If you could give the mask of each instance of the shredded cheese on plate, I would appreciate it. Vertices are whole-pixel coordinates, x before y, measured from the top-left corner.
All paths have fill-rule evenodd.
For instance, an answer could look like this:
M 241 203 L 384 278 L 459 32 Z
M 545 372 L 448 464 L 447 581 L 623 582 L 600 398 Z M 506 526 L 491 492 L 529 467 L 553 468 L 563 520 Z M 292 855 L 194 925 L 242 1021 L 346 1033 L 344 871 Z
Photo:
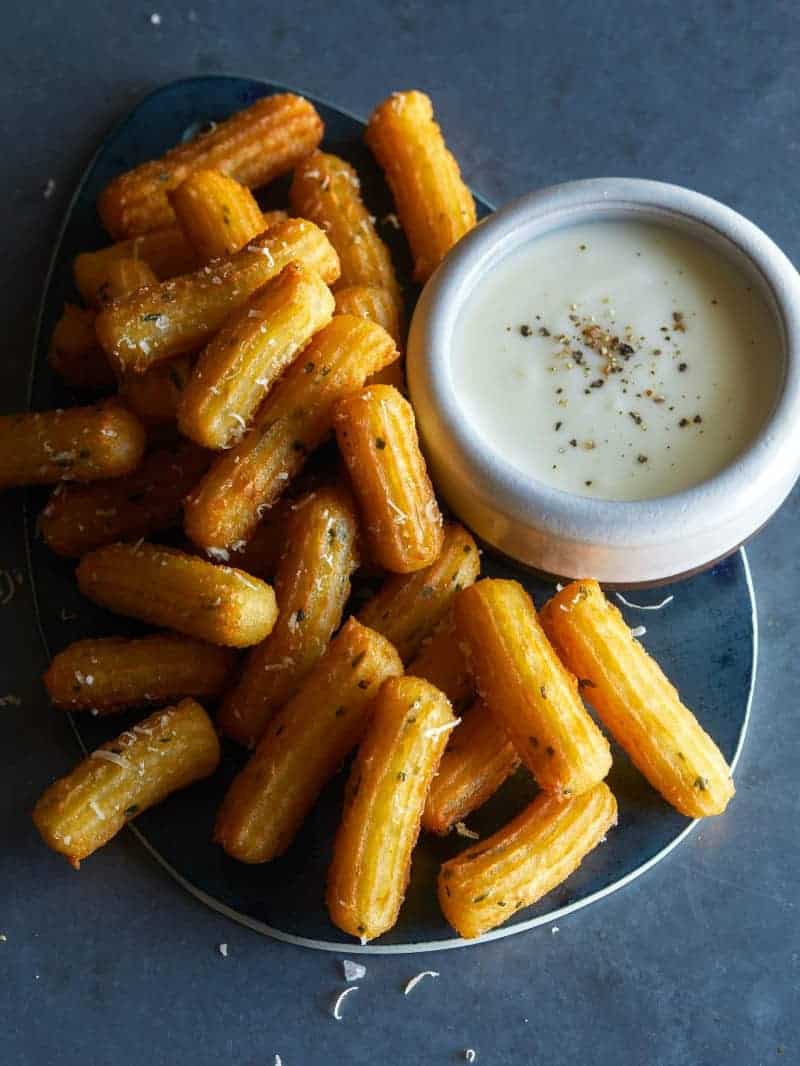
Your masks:
M 477 840 L 481 838 L 478 833 L 468 828 L 462 820 L 455 823 L 455 830 L 458 835 L 468 839 Z
M 642 610 L 659 610 L 665 607 L 674 600 L 674 595 L 670 595 L 657 604 L 645 605 L 632 602 L 626 599 L 620 592 L 615 593 L 618 600 L 626 606 L 630 608 Z
M 436 727 L 432 727 L 424 731 L 423 736 L 426 738 L 432 738 L 449 731 L 453 729 L 461 722 L 461 718 L 457 718 L 452 721 Z

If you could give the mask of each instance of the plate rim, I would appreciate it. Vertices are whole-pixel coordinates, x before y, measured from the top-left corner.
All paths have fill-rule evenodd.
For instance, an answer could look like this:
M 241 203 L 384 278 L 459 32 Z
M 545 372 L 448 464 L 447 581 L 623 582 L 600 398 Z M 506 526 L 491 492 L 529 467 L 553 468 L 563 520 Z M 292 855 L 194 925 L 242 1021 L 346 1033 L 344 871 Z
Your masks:
M 132 822 L 124 827 L 183 889 L 210 909 L 239 924 L 269 938 L 296 946 L 331 953 L 369 955 L 406 955 L 473 947 L 519 934 L 561 919 L 609 896 L 633 882 L 654 867 L 688 837 L 701 819 L 693 819 L 662 849 L 636 868 L 605 887 L 567 905 L 526 920 L 497 928 L 472 939 L 453 937 L 436 941 L 395 944 L 364 944 L 322 940 L 286 932 L 234 909 L 195 885 L 176 869 Z M 119 120 L 112 124 L 87 162 L 63 212 L 44 278 L 36 318 L 28 376 L 26 402 L 28 411 L 31 406 L 47 300 L 67 227 L 92 170 L 110 138 L 121 132 L 141 106 L 167 89 L 202 81 L 239 81 L 262 86 L 277 92 L 293 92 L 331 109 L 362 125 L 367 124 L 363 118 L 317 94 L 266 79 L 225 72 L 179 78 L 162 84 L 145 93 Z M 743 749 L 749 726 L 758 670 L 759 640 L 757 601 L 748 557 L 744 545 L 738 547 L 750 604 L 752 648 L 752 662 L 744 716 L 730 767 L 735 772 Z M 24 555 L 37 631 L 48 660 L 52 661 L 53 655 L 44 630 L 39 604 L 38 586 L 35 580 L 31 546 L 35 527 L 30 490 L 25 492 L 22 504 Z M 72 713 L 67 711 L 67 717 L 78 748 L 85 757 L 89 754 Z M 470 185 L 471 189 L 493 212 L 495 205 Z

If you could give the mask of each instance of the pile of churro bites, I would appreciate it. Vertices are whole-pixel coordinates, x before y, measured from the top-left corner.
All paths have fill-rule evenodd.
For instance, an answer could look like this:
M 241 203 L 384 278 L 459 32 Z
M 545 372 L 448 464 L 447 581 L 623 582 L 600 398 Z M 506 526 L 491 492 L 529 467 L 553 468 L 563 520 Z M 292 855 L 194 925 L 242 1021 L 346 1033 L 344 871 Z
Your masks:
M 391 258 L 360 195 L 359 178 L 348 162 L 320 150 L 324 124 L 309 101 L 284 93 L 260 100 L 198 138 L 118 177 L 103 191 L 97 208 L 113 244 L 77 256 L 73 276 L 84 305 L 67 306 L 52 338 L 52 368 L 75 390 L 105 397 L 91 406 L 0 417 L 0 486 L 55 485 L 39 520 L 40 534 L 55 553 L 76 560 L 79 590 L 97 604 L 155 627 L 150 635 L 79 640 L 58 653 L 43 678 L 55 708 L 105 716 L 138 707 L 145 716 L 45 790 L 32 815 L 43 840 L 76 867 L 142 811 L 217 770 L 221 734 L 250 751 L 208 831 L 230 857 L 244 863 L 267 863 L 288 849 L 326 783 L 354 752 L 327 887 L 329 917 L 339 928 L 367 942 L 398 921 L 419 831 L 447 834 L 484 803 L 521 764 L 541 787 L 536 800 L 491 837 L 472 844 L 440 868 L 441 911 L 461 936 L 476 937 L 529 906 L 570 875 L 617 821 L 616 801 L 604 781 L 612 764 L 609 743 L 582 698 L 668 803 L 692 818 L 722 812 L 733 793 L 730 771 L 718 749 L 592 579 L 560 590 L 539 615 L 518 582 L 480 578 L 480 554 L 469 531 L 443 519 L 418 442 L 413 408 L 404 394 L 402 293 Z M 423 93 L 395 93 L 373 112 L 365 138 L 386 177 L 421 283 L 476 221 L 475 206 Z M 263 213 L 251 191 L 290 171 L 293 175 L 286 210 Z M 367 572 L 378 588 L 367 601 L 351 598 L 351 580 Z

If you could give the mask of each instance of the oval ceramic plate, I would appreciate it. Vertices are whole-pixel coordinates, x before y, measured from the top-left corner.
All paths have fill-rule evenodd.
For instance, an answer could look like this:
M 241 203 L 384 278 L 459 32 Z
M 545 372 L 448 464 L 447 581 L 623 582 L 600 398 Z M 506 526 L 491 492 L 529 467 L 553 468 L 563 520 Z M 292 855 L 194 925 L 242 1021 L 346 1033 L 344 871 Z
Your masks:
M 456 834 L 442 840 L 424 833 L 415 852 L 411 882 L 397 927 L 375 944 L 362 948 L 330 925 L 323 902 L 325 878 L 340 808 L 343 774 L 325 791 L 291 849 L 283 858 L 262 866 L 246 866 L 229 859 L 210 840 L 213 817 L 228 784 L 245 759 L 244 751 L 226 744 L 221 769 L 213 778 L 174 796 L 138 819 L 131 829 L 179 883 L 209 905 L 263 933 L 308 946 L 348 952 L 407 952 L 460 946 L 438 909 L 434 882 L 440 864 L 467 844 Z M 645 646 L 657 657 L 730 761 L 735 762 L 745 733 L 755 669 L 756 637 L 754 603 L 744 551 L 706 573 L 656 591 L 630 594 L 641 605 L 671 600 L 658 612 L 622 606 L 631 625 L 646 625 Z M 75 403 L 49 370 L 46 359 L 47 343 L 65 299 L 74 298 L 70 265 L 76 253 L 107 243 L 93 208 L 98 194 L 112 176 L 160 153 L 210 120 L 219 120 L 282 87 L 258 81 L 229 77 L 204 77 L 174 83 L 148 96 L 105 141 L 82 181 L 69 210 L 46 282 L 32 376 L 31 403 L 37 409 Z M 610 784 L 619 801 L 620 824 L 565 884 L 513 921 L 471 944 L 508 935 L 554 920 L 622 886 L 657 862 L 691 830 L 693 824 L 664 803 L 617 749 Z M 37 597 L 41 631 L 48 650 L 56 651 L 78 637 L 137 631 L 133 625 L 86 602 L 77 592 L 71 563 L 56 558 L 33 535 L 30 540 L 31 579 Z M 362 142 L 363 122 L 315 99 L 326 125 L 325 148 L 349 159 L 361 174 L 364 196 L 393 252 L 400 278 L 410 276 L 408 251 L 399 233 L 383 221 L 393 206 L 380 174 Z M 469 823 L 482 837 L 502 825 L 533 796 L 535 788 L 526 773 L 519 772 Z M 110 718 L 74 717 L 73 723 L 82 747 L 91 750 L 143 716 L 135 713 Z M 541 605 L 554 588 L 486 554 L 483 573 L 518 577 Z M 272 185 L 261 199 L 264 206 L 284 206 L 288 181 Z M 31 493 L 32 517 L 45 496 Z M 491 208 L 478 200 L 483 215 Z

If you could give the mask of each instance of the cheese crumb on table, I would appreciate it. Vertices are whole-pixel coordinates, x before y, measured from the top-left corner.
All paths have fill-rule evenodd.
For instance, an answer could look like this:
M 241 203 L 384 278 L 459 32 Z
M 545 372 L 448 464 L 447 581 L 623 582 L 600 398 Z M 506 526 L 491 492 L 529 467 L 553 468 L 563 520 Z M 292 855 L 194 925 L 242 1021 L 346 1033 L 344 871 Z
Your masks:
M 437 978 L 441 975 L 436 971 L 426 970 L 428 971 L 423 971 L 410 979 L 407 983 L 404 990 L 404 995 L 408 996 L 413 989 L 426 977 Z
M 365 977 L 366 973 L 366 968 L 363 964 L 357 963 L 348 959 L 344 959 L 343 964 L 344 979 L 349 983 L 359 980 Z
M 359 985 L 351 985 L 339 994 L 333 1004 L 332 1009 L 333 1018 L 338 1021 L 342 1021 L 341 1007 L 345 998 L 351 993 L 359 989 Z

